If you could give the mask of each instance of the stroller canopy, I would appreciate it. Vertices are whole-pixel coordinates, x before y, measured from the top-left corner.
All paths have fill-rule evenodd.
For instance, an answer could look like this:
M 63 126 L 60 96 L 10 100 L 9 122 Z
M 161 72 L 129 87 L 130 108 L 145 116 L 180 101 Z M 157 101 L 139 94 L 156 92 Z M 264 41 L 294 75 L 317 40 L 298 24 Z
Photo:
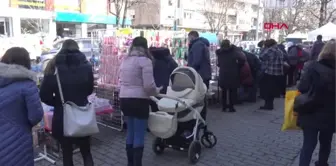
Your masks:
M 178 67 L 178 68 L 174 70 L 170 77 L 170 83 L 172 90 L 177 92 L 182 91 L 188 88 L 191 89 L 195 90 L 202 94 L 202 93 L 206 93 L 206 88 L 201 77 L 200 76 L 193 68 L 189 67 Z

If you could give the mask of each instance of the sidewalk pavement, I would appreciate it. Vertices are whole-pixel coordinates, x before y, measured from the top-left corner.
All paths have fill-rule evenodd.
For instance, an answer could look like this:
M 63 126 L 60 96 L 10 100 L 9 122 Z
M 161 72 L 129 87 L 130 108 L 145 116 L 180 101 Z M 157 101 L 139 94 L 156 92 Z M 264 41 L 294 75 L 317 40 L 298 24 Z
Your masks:
M 209 107 L 207 121 L 209 125 L 209 129 L 217 136 L 218 142 L 216 146 L 212 149 L 202 149 L 201 159 L 195 166 L 295 166 L 295 159 L 297 158 L 302 142 L 302 135 L 300 131 L 281 132 L 280 130 L 283 120 L 284 99 L 276 99 L 275 104 L 276 111 L 261 111 L 257 109 L 260 107 L 261 102 L 253 104 L 245 104 L 236 107 L 237 113 L 223 113 L 219 107 Z M 100 133 L 94 137 L 92 144 L 92 152 L 96 166 L 126 166 L 125 143 L 125 132 L 118 132 L 102 127 Z M 167 149 L 161 156 L 156 156 L 153 152 L 151 148 L 153 137 L 148 133 L 146 140 L 143 162 L 143 166 L 188 166 L 187 153 Z M 83 166 L 80 154 L 74 154 L 75 166 Z M 44 161 L 39 161 L 35 166 L 49 166 L 51 164 Z M 56 165 L 62 166 L 61 160 L 57 160 Z M 333 155 L 330 162 L 335 163 L 335 158 Z

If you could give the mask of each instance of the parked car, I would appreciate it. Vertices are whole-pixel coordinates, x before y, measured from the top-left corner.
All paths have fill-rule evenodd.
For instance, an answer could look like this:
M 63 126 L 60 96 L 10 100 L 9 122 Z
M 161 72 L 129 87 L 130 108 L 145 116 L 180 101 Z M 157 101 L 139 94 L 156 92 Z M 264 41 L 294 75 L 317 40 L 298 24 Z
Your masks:
M 80 51 L 84 53 L 86 55 L 87 59 L 91 61 L 92 58 L 99 58 L 100 54 L 99 44 L 98 42 L 94 42 L 89 38 L 75 38 L 77 39 L 73 39 L 78 43 Z M 53 48 L 50 49 L 50 51 L 44 54 L 42 54 L 39 60 L 40 61 L 39 65 L 42 71 L 44 70 L 46 66 L 49 62 L 58 52 L 60 50 L 65 39 L 56 42 L 53 44 Z

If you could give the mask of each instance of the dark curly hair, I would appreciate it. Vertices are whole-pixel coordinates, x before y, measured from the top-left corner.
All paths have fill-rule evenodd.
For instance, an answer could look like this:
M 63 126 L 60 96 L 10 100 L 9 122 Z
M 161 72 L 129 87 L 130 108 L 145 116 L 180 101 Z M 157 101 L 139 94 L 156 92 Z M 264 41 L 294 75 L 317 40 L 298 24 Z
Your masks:
M 269 48 L 275 45 L 277 45 L 277 42 L 273 39 L 268 39 L 264 42 L 264 46 L 267 48 Z
M 262 40 L 259 42 L 258 42 L 257 46 L 260 48 L 264 47 L 264 42 L 266 41 Z

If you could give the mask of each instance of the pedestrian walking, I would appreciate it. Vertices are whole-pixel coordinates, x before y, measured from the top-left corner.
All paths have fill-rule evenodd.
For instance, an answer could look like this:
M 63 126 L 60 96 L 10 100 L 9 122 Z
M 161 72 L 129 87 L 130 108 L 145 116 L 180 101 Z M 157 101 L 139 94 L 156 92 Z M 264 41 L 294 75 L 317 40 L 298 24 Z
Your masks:
M 65 101 L 70 101 L 74 103 L 78 106 L 86 106 L 88 103 L 88 96 L 92 94 L 94 86 L 94 81 L 92 67 L 83 53 L 79 51 L 79 45 L 73 40 L 69 39 L 65 40 L 60 51 L 47 67 L 44 73 L 44 77 L 40 89 L 40 94 L 42 102 L 46 104 L 54 107 L 54 112 L 52 122 L 52 135 L 60 144 L 62 149 L 63 163 L 64 166 L 73 166 L 73 149 L 74 145 L 78 146 L 82 155 L 84 166 L 93 166 L 94 164 L 91 152 L 90 143 L 90 136 L 80 137 L 70 137 L 64 136 L 64 132 L 63 119 L 64 114 L 63 109 L 63 105 L 57 83 L 55 72 L 57 67 L 57 71 L 62 89 L 61 88 Z
M 318 57 L 324 45 L 324 42 L 322 40 L 322 35 L 318 35 L 316 39 L 317 39 L 314 43 L 311 50 L 311 55 L 310 53 L 311 60 L 317 60 Z
M 298 114 L 298 125 L 303 129 L 303 144 L 300 156 L 300 162 L 299 166 L 309 166 L 311 161 L 312 155 L 316 147 L 318 140 L 320 146 L 318 160 L 315 164 L 317 166 L 328 166 L 328 160 L 331 150 L 333 134 L 335 131 L 335 76 L 335 65 L 336 43 L 330 40 L 324 47 L 318 57 L 317 62 L 313 62 L 307 69 L 307 70 L 303 75 L 298 86 L 298 89 L 301 94 L 309 94 L 309 101 L 302 101 L 305 102 L 312 102 L 314 103 L 309 110 L 301 110 Z
M 229 112 L 234 112 L 236 111 L 234 107 L 234 105 L 237 99 L 237 91 L 241 84 L 240 72 L 245 63 L 245 59 L 243 53 L 235 46 L 231 44 L 229 40 L 223 40 L 220 49 L 216 50 L 216 54 L 218 59 L 219 75 L 219 86 L 221 87 L 222 91 L 222 111 L 225 112 L 229 109 Z
M 273 110 L 274 105 L 273 107 L 274 98 L 280 95 L 282 86 L 283 86 L 283 79 L 285 62 L 283 54 L 278 48 L 277 43 L 274 39 L 269 39 L 265 41 L 265 49 L 260 58 L 262 66 L 262 72 L 260 80 L 260 92 L 261 96 L 265 101 L 265 102 L 264 106 L 260 107 L 260 109 L 265 110 Z
M 43 114 L 43 109 L 41 104 L 36 81 L 37 78 L 35 73 L 31 69 L 31 63 L 28 51 L 26 49 L 18 47 L 14 47 L 7 50 L 1 59 L 0 66 L 0 117 L 0 130 L 2 131 L 0 135 L 0 158 L 0 165 L 34 166 L 34 156 L 32 132 L 32 128 L 42 120 Z M 21 152 L 19 153 L 12 153 L 14 152 Z
M 208 40 L 204 38 L 200 37 L 197 31 L 190 31 L 188 35 L 189 42 L 188 55 L 187 62 L 188 60 L 188 66 L 192 67 L 193 68 L 199 73 L 203 80 L 203 81 L 207 87 L 208 88 L 209 88 L 209 84 L 212 76 L 210 58 L 209 48 L 210 44 Z
M 125 57 L 120 67 L 120 106 L 122 111 L 127 119 L 127 126 L 126 147 L 128 166 L 142 166 L 142 161 L 145 135 L 147 127 L 147 121 L 149 116 L 150 96 L 155 96 L 159 93 L 162 88 L 157 88 L 154 80 L 153 65 L 153 58 L 150 54 L 148 48 L 147 40 L 143 37 L 136 37 L 133 41 L 130 50 L 129 54 Z

